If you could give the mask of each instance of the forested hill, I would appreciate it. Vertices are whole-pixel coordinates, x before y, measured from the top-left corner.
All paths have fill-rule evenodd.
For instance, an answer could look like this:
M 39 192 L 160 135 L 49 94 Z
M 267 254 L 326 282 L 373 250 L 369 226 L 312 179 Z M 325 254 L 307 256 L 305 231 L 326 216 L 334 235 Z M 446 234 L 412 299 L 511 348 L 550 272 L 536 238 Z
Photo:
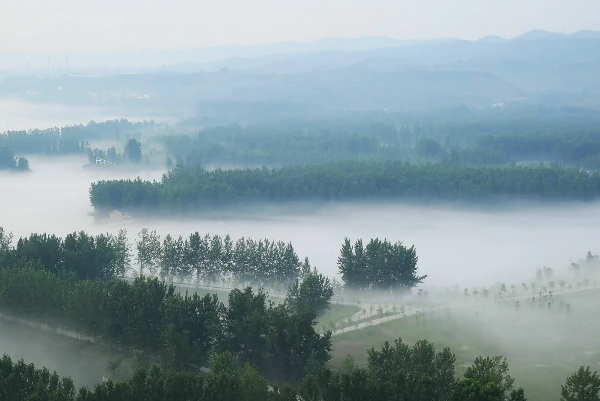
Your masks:
M 356 161 L 347 161 L 301 166 L 288 166 L 277 169 L 266 168 L 222 170 L 209 171 L 200 167 L 178 165 L 158 182 L 135 180 L 112 180 L 93 183 L 90 189 L 90 201 L 95 208 L 115 208 L 157 210 L 177 212 L 197 211 L 204 208 L 251 202 L 358 200 L 393 199 L 400 200 L 455 200 L 476 201 L 504 197 L 510 197 L 549 200 L 592 200 L 600 196 L 600 175 L 577 170 L 543 166 L 533 167 L 516 166 L 504 168 L 468 167 L 445 164 L 428 164 L 420 165 L 397 161 L 376 162 Z

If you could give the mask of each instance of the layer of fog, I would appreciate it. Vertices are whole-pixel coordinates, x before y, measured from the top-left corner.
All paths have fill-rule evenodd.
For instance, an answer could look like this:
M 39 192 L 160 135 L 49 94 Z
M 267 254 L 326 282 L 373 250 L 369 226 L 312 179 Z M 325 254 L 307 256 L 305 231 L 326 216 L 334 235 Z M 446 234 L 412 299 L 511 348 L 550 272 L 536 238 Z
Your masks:
M 223 235 L 230 234 L 234 240 L 243 236 L 255 239 L 266 238 L 292 242 L 301 257 L 307 256 L 318 269 L 331 276 L 337 273 L 336 261 L 344 236 L 352 239 L 378 237 L 415 245 L 419 256 L 419 273 L 428 275 L 425 286 L 485 285 L 498 280 L 529 280 L 538 266 L 562 267 L 584 256 L 587 251 L 598 252 L 597 233 L 600 228 L 600 204 L 566 204 L 562 206 L 542 206 L 534 204 L 503 210 L 490 210 L 391 204 L 331 204 L 318 207 L 306 205 L 302 208 L 268 208 L 247 212 L 226 212 L 204 218 L 187 219 L 138 217 L 136 224 L 126 225 L 94 221 L 88 195 L 90 183 L 96 180 L 123 177 L 135 178 L 138 173 L 116 174 L 113 170 L 81 169 L 87 161 L 83 156 L 59 160 L 31 158 L 32 172 L 26 174 L 0 173 L 0 225 L 17 236 L 26 236 L 33 232 L 49 232 L 63 236 L 70 232 L 84 230 L 92 233 L 115 232 L 120 228 L 126 228 L 133 241 L 143 226 L 156 230 L 160 233 L 186 236 L 195 231 Z M 139 174 L 143 179 L 159 179 L 164 171 L 156 170 Z
M 38 368 L 46 367 L 51 371 L 56 371 L 59 375 L 71 377 L 76 387 L 85 386 L 93 386 L 102 380 L 103 376 L 107 374 L 107 367 L 112 356 L 110 351 L 101 352 L 92 344 L 62 336 L 58 334 L 53 334 L 16 323 L 0 320 L 0 356 L 7 353 L 15 363 L 22 358 L 27 363 L 32 363 Z
M 0 98 L 0 133 L 10 130 L 19 130 L 42 129 L 53 127 L 62 127 L 67 125 L 82 124 L 87 124 L 90 120 L 98 121 L 102 121 L 114 119 L 126 118 L 132 121 L 138 121 L 149 120 L 152 118 L 138 115 L 117 113 L 110 110 L 99 107 L 78 106 L 55 104 L 39 103 L 34 101 L 28 102 L 20 100 Z M 166 118 L 159 118 L 151 117 L 156 121 L 167 121 Z

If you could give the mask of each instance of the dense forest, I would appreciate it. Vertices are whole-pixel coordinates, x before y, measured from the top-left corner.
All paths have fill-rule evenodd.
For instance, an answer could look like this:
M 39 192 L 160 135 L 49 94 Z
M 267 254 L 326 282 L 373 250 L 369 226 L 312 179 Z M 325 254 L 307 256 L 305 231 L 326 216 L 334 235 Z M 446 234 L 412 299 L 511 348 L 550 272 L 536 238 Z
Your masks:
M 141 181 L 141 179 L 101 181 L 92 184 L 90 190 L 90 201 L 93 206 L 100 209 L 112 208 L 158 210 L 177 212 L 199 211 L 209 207 L 220 207 L 227 204 L 246 204 L 254 202 L 360 200 L 394 199 L 399 200 L 456 200 L 471 201 L 510 197 L 549 200 L 556 199 L 588 200 L 595 199 L 600 193 L 600 175 L 573 169 L 541 166 L 535 167 L 518 166 L 503 168 L 475 167 L 463 167 L 445 164 L 429 164 L 417 165 L 399 161 L 379 162 L 346 161 L 342 162 L 273 168 L 218 170 L 210 171 L 200 167 L 178 165 L 158 182 Z

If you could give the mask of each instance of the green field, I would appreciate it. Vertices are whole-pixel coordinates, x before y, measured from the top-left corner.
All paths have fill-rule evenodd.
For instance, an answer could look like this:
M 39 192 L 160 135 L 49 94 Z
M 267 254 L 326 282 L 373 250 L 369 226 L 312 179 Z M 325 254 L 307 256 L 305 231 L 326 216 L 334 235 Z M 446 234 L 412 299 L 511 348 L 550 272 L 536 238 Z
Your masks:
M 500 306 L 489 300 L 460 309 L 427 313 L 421 317 L 413 316 L 335 336 L 332 366 L 338 368 L 347 355 L 352 355 L 358 366 L 366 363 L 366 349 L 380 346 L 385 342 L 400 337 L 410 345 L 421 339 L 426 339 L 434 343 L 437 348 L 450 347 L 457 357 L 457 374 L 462 375 L 467 367 L 477 356 L 502 355 L 508 359 L 511 373 L 516 379 L 517 385 L 524 387 L 529 400 L 550 401 L 559 399 L 560 385 L 564 383 L 566 377 L 582 365 L 589 365 L 594 369 L 600 369 L 600 338 L 597 334 L 600 324 L 594 316 L 600 305 L 600 290 L 562 295 L 563 307 L 556 301 L 549 309 L 546 304 L 541 307 L 523 303 L 519 310 L 512 304 Z M 566 302 L 571 304 L 570 312 L 566 312 Z
M 329 309 L 322 314 L 318 319 L 317 327 L 318 329 L 322 328 L 329 329 L 330 324 L 340 322 L 349 317 L 360 311 L 362 309 L 358 306 L 354 305 L 348 305 L 332 304 Z

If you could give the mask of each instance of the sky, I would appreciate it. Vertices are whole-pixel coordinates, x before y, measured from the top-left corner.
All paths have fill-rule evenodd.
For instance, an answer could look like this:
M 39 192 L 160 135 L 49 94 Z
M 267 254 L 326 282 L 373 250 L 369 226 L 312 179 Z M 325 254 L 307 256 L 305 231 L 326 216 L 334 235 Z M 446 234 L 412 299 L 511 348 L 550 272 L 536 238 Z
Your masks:
M 107 51 L 217 46 L 226 44 L 247 45 L 292 41 L 306 42 L 328 37 L 344 37 L 385 36 L 398 39 L 431 39 L 445 37 L 475 39 L 489 35 L 513 37 L 532 29 L 573 32 L 583 29 L 600 30 L 600 0 L 300 0 L 21 0 L 0 0 L 0 52 L 52 52 Z

